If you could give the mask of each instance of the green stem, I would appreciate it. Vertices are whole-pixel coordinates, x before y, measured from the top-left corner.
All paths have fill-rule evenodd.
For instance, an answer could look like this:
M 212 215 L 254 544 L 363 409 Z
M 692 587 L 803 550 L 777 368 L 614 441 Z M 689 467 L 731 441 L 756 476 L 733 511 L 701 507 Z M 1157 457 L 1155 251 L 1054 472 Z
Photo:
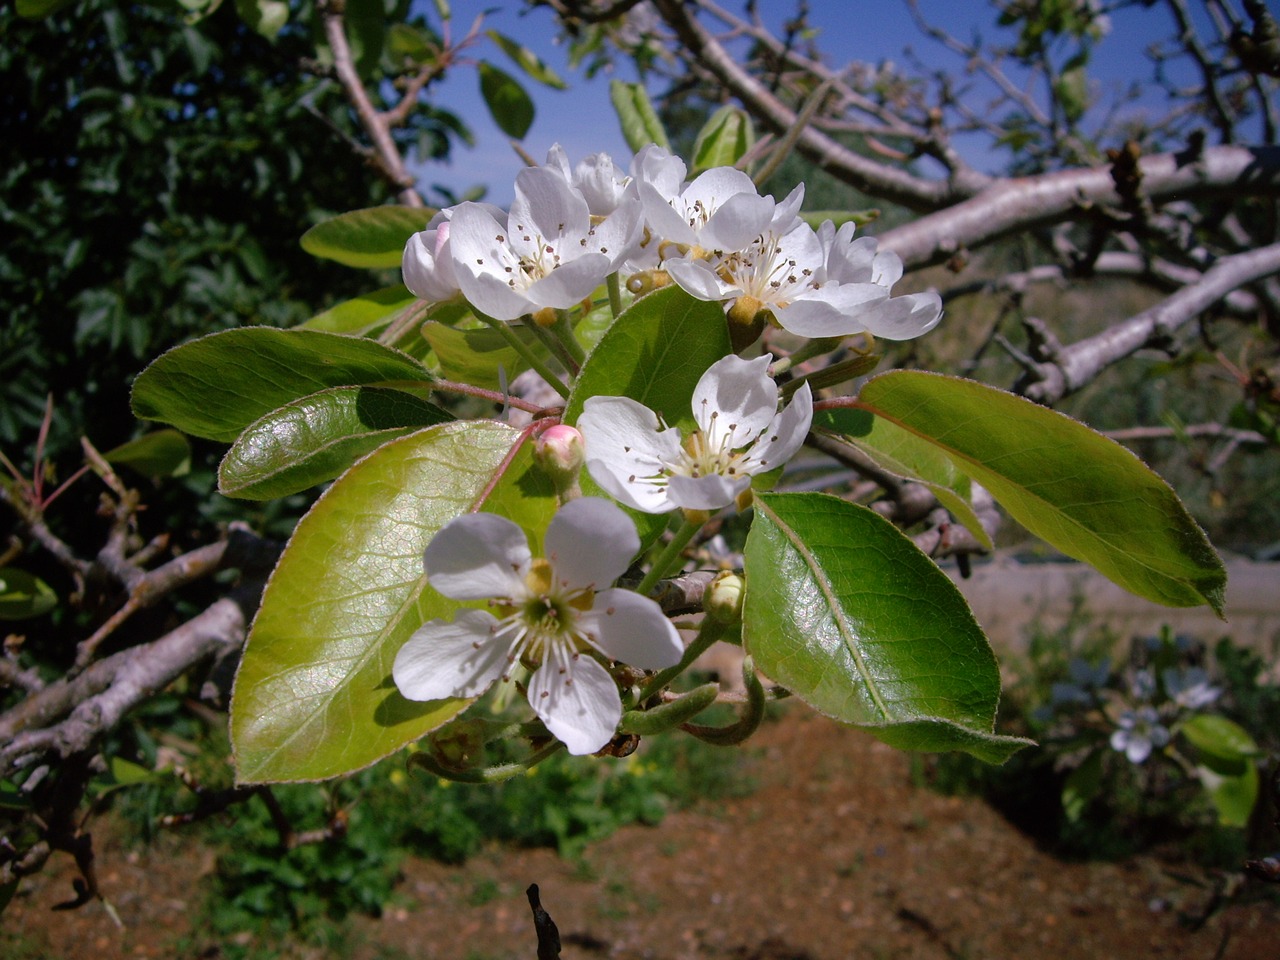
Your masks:
M 527 328 L 548 350 L 561 364 L 564 368 L 576 374 L 578 368 L 573 359 L 564 348 L 559 339 L 547 328 L 535 322 L 531 322 Z
M 508 324 L 476 312 L 476 316 L 498 332 L 526 363 L 541 375 L 562 398 L 567 399 L 569 395 L 569 389 L 559 378 L 533 351 Z
M 684 671 L 715 642 L 723 637 L 728 631 L 728 627 L 707 618 L 702 621 L 700 631 L 687 648 L 678 664 L 654 674 L 646 683 L 638 695 L 637 702 L 641 704 L 659 692 Z
M 788 356 L 780 359 L 771 365 L 769 371 L 770 375 L 775 377 L 791 369 L 812 358 L 829 352 L 837 348 L 846 339 L 840 336 L 830 338 L 819 338 L 808 341 Z
M 422 768 L 439 778 L 468 783 L 494 783 L 512 778 L 530 769 L 564 747 L 563 743 L 553 739 L 547 744 L 519 761 L 482 768 L 474 768 L 466 770 L 453 770 L 439 764 L 425 752 L 411 755 L 408 763 Z
M 648 596 L 659 581 L 668 575 L 669 570 L 673 569 L 680 560 L 682 551 L 702 525 L 685 519 L 653 564 L 650 570 L 635 590 L 643 596 Z
M 607 288 L 612 316 L 616 319 L 622 311 L 621 284 L 620 283 L 619 274 L 615 272 L 609 275 L 607 279 Z
M 559 311 L 557 320 L 551 329 L 574 362 L 575 370 L 580 368 L 585 359 L 585 351 L 575 336 L 566 311 Z

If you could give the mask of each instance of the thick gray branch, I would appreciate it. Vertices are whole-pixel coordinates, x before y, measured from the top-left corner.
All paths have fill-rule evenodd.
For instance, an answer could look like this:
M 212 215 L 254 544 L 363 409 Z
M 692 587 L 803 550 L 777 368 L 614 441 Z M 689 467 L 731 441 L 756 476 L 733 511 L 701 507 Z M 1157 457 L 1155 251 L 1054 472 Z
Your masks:
M 1017 388 L 1029 398 L 1045 404 L 1051 404 L 1095 379 L 1104 369 L 1145 347 L 1164 344 L 1183 326 L 1241 286 L 1280 272 L 1280 244 L 1272 245 L 1221 259 L 1196 282 L 1185 287 L 1155 306 L 1094 336 L 1058 350 L 1048 362 L 1034 364 Z
M 1113 204 L 1119 201 L 1109 168 L 1101 167 L 1047 173 L 1034 177 L 1000 180 L 963 202 L 888 231 L 880 236 L 880 247 L 897 252 L 908 269 L 944 262 L 961 249 L 976 247 L 1010 234 L 1066 220 L 1089 204 Z M 1154 155 L 1140 159 L 1142 196 L 1156 201 L 1183 200 L 1216 193 L 1236 195 L 1280 193 L 1280 148 L 1222 146 L 1205 148 L 1194 161 L 1181 154 Z

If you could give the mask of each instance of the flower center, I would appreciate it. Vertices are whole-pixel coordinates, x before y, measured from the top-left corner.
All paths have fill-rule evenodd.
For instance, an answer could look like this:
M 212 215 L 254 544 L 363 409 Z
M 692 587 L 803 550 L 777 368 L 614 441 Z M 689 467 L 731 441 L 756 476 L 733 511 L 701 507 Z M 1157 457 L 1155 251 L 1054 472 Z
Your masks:
M 596 593 L 590 588 L 569 589 L 555 579 L 555 571 L 548 560 L 539 558 L 531 561 L 524 578 L 524 590 L 520 596 L 498 606 L 499 624 L 495 632 L 509 639 L 508 662 L 524 661 L 532 667 L 549 660 L 570 661 L 593 646 L 589 639 L 578 627 L 579 613 L 593 608 Z

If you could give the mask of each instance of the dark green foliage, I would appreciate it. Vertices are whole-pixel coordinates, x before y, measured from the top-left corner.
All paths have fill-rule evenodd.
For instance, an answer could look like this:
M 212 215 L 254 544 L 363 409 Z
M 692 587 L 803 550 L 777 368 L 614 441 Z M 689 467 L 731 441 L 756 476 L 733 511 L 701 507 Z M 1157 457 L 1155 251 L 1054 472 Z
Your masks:
M 48 392 L 55 400 L 52 452 L 66 451 L 84 432 L 103 450 L 128 438 L 135 428 L 127 406 L 128 380 L 161 350 L 194 335 L 248 323 L 287 325 L 306 319 L 320 304 L 356 293 L 368 278 L 317 262 L 298 248 L 298 237 L 319 218 L 331 212 L 381 202 L 388 195 L 354 154 L 307 106 L 313 102 L 341 125 L 346 106 L 298 68 L 299 59 L 313 53 L 307 31 L 291 25 L 272 44 L 245 27 L 229 3 L 196 25 L 186 25 L 177 4 L 86 0 L 42 21 L 19 20 L 10 6 L 0 12 L 0 156 L 0 218 L 7 236 L 0 262 L 0 442 L 15 460 L 24 460 Z

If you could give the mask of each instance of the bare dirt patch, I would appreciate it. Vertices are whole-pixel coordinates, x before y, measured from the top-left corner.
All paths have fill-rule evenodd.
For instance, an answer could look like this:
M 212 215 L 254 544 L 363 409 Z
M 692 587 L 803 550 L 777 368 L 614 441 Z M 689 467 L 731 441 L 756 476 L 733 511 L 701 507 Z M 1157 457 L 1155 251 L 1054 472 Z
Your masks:
M 979 799 L 942 796 L 913 785 L 910 758 L 857 733 L 796 708 L 765 728 L 742 755 L 761 785 L 754 794 L 704 809 L 670 814 L 658 828 L 630 827 L 588 849 L 582 863 L 564 862 L 551 851 L 492 848 L 460 867 L 410 858 L 397 897 L 380 919 L 360 919 L 348 955 L 370 960 L 400 957 L 436 960 L 531 960 L 536 938 L 524 890 L 536 882 L 562 936 L 563 957 L 626 960 L 844 960 L 848 958 L 1213 958 L 1251 960 L 1276 956 L 1280 909 L 1275 897 L 1252 894 L 1233 900 L 1195 927 L 1187 920 L 1205 914 L 1213 877 L 1168 853 L 1115 863 L 1064 863 L 1044 852 Z M 52 914 L 50 905 L 68 897 L 69 870 L 54 870 L 35 880 L 5 915 L 5 926 L 56 957 L 170 957 L 189 924 L 200 876 L 212 861 L 206 850 L 172 835 L 147 851 L 100 850 L 103 878 L 126 929 L 118 932 L 100 906 Z M 294 955 L 327 956 L 315 948 Z

